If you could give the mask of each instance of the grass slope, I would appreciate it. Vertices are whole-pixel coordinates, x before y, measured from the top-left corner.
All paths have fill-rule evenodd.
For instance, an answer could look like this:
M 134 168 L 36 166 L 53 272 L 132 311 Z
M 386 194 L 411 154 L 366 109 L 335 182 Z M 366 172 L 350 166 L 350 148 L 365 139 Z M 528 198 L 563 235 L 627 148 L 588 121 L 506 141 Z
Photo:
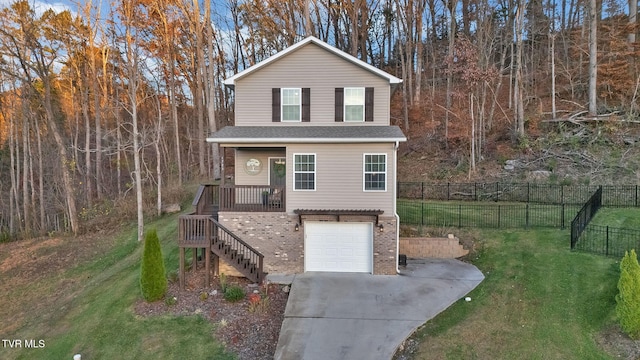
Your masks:
M 141 297 L 139 282 L 140 263 L 143 244 L 136 241 L 135 229 L 131 227 L 120 235 L 110 250 L 95 260 L 80 265 L 50 278 L 52 284 L 65 279 L 81 279 L 82 287 L 67 301 L 58 303 L 58 308 L 34 311 L 24 325 L 13 334 L 2 334 L 3 339 L 43 339 L 46 347 L 35 349 L 18 349 L 0 348 L 0 359 L 71 359 L 75 353 L 81 353 L 83 358 L 96 359 L 233 359 L 212 336 L 213 328 L 211 324 L 199 316 L 140 318 L 133 313 L 133 306 Z M 169 270 L 177 268 L 178 250 L 176 243 L 177 216 L 167 216 L 146 225 L 157 228 L 165 256 L 165 263 Z
M 415 359 L 609 359 L 608 355 L 598 348 L 596 339 L 604 327 L 613 323 L 618 266 L 615 260 L 589 254 L 570 252 L 567 248 L 568 232 L 556 230 L 539 230 L 533 231 L 516 230 L 512 231 L 483 231 L 482 236 L 485 240 L 474 264 L 482 270 L 487 278 L 470 294 L 472 302 L 460 301 L 430 322 L 415 335 L 420 343 Z
M 601 208 L 596 214 L 594 218 L 592 219 L 591 224 L 605 226 L 628 229 L 640 229 L 640 208 Z

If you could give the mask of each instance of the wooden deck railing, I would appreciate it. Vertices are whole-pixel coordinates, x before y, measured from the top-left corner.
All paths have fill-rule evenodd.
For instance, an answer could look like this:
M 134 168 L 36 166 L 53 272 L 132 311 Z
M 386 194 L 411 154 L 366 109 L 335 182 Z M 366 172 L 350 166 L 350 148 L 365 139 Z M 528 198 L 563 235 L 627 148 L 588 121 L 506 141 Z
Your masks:
M 201 248 L 210 249 L 207 253 L 211 251 L 234 267 L 245 276 L 251 280 L 259 283 L 263 281 L 264 277 L 263 267 L 264 263 L 264 256 L 259 252 L 230 231 L 217 222 L 214 218 L 208 215 L 183 215 L 179 217 L 179 245 L 181 249 L 188 248 Z M 184 273 L 183 254 L 181 254 L 180 272 L 181 282 L 181 287 L 184 287 Z
M 284 186 L 271 186 L 241 185 L 227 186 L 219 188 L 220 194 L 220 211 L 236 211 L 259 212 L 282 212 L 286 211 L 286 192 Z
M 199 185 L 199 187 L 192 204 L 195 210 L 195 213 L 199 215 L 203 215 L 205 214 L 210 215 L 214 214 L 218 210 L 219 204 L 219 185 L 205 184 Z

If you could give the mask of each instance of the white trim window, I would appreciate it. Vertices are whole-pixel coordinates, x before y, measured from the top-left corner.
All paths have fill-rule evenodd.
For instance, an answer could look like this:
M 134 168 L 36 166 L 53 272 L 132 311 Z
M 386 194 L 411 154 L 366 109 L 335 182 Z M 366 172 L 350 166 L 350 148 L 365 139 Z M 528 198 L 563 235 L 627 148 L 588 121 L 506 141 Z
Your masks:
M 363 187 L 364 191 L 386 191 L 386 172 L 387 154 L 381 153 L 383 154 L 364 154 L 363 183 Z
M 302 88 L 281 88 L 281 122 L 301 122 L 302 106 Z
M 344 122 L 364 122 L 365 118 L 365 88 L 344 88 Z
M 303 190 L 312 191 L 316 189 L 316 154 L 300 153 L 302 154 L 293 154 L 294 164 L 294 169 L 293 173 L 294 179 L 294 190 Z

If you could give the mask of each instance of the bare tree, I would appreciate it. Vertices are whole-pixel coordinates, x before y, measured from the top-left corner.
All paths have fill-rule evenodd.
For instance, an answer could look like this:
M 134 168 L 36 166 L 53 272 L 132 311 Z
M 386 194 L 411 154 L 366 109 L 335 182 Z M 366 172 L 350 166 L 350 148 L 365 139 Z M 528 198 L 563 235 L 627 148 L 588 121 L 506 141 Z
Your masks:
M 52 135 L 56 145 L 59 158 L 67 212 L 71 228 L 74 233 L 78 233 L 79 226 L 72 179 L 69 167 L 69 158 L 64 136 L 58 125 L 54 111 L 53 102 L 53 83 L 55 79 L 53 68 L 55 62 L 59 60 L 58 52 L 62 46 L 60 40 L 60 36 L 69 36 L 61 32 L 69 27 L 70 14 L 66 12 L 56 14 L 51 11 L 45 12 L 40 18 L 36 18 L 35 10 L 31 9 L 27 1 L 18 1 L 9 8 L 2 9 L 2 26 L 0 26 L 0 43 L 2 55 L 17 62 L 19 68 L 14 71 L 9 67 L 0 67 L 0 71 L 19 79 L 23 85 L 29 87 L 43 107 L 48 128 Z
M 143 200 L 141 156 L 140 131 L 138 123 L 138 112 L 139 100 L 138 93 L 142 82 L 139 68 L 141 59 L 141 47 L 138 41 L 139 35 L 133 23 L 141 20 L 141 15 L 138 10 L 136 2 L 123 0 L 119 7 L 121 24 L 124 28 L 122 47 L 124 47 L 124 64 L 123 62 L 124 75 L 127 83 L 126 92 L 127 103 L 123 105 L 124 109 L 128 112 L 131 118 L 133 143 L 134 173 L 133 171 L 136 192 L 137 212 L 137 235 L 138 241 L 142 241 L 144 234 L 144 223 Z

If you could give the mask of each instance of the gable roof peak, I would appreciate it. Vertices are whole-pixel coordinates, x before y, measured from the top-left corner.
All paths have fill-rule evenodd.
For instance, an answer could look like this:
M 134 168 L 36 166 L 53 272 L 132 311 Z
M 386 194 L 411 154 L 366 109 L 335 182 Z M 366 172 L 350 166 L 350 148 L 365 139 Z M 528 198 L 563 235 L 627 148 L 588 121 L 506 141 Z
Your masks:
M 224 80 L 224 84 L 230 87 L 234 87 L 237 80 L 262 68 L 269 64 L 274 62 L 283 57 L 310 43 L 312 43 L 330 52 L 337 56 L 377 75 L 388 80 L 390 84 L 398 84 L 402 82 L 402 80 L 359 59 L 330 45 L 323 41 L 313 36 L 309 36 L 304 39 L 262 61 Z

